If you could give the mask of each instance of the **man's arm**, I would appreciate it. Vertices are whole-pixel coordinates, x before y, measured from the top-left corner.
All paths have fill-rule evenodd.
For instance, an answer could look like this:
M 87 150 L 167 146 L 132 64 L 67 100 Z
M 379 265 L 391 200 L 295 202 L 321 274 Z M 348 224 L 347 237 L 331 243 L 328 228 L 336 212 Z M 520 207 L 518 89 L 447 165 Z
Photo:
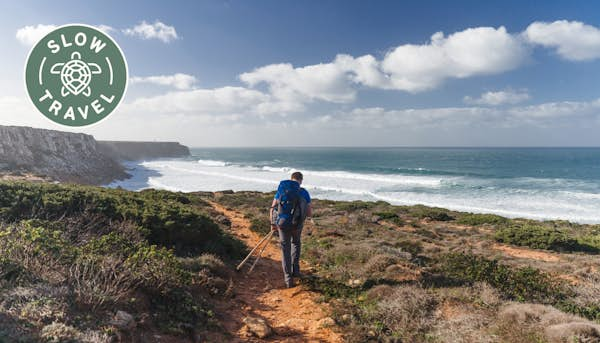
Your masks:
M 273 199 L 270 210 L 269 220 L 270 218 L 271 227 L 272 231 L 277 231 L 277 227 L 274 223 L 273 213 L 275 208 L 277 205 L 277 199 Z
M 309 192 L 305 189 L 303 189 L 305 200 L 306 198 L 307 204 L 307 210 L 306 217 L 312 217 L 312 200 Z

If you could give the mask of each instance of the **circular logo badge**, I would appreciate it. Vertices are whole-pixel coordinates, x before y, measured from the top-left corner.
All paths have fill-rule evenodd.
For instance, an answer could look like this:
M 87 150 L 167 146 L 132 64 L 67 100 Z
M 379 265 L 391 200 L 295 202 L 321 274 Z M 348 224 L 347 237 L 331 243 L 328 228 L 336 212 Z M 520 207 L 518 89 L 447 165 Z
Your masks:
M 58 124 L 76 127 L 87 126 L 98 122 L 106 118 L 115 110 L 125 94 L 128 77 L 126 60 L 120 48 L 113 39 L 103 32 L 93 27 L 79 24 L 60 26 L 45 36 L 32 48 L 26 64 L 25 79 L 28 94 L 36 108 L 46 117 Z

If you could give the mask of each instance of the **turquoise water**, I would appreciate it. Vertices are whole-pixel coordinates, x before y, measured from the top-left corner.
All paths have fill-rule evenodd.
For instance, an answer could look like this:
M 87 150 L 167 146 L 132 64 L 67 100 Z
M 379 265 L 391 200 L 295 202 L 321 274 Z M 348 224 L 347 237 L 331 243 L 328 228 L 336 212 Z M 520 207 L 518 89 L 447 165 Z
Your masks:
M 287 177 L 291 171 L 299 170 L 305 173 L 305 186 L 317 197 L 339 200 L 383 200 L 396 204 L 422 204 L 472 212 L 495 213 L 511 217 L 524 217 L 538 219 L 564 219 L 579 222 L 600 223 L 600 148 L 280 148 L 212 148 L 208 149 L 192 149 L 192 156 L 188 159 L 149 161 L 132 164 L 133 179 L 117 184 L 130 189 L 153 187 L 184 191 L 233 189 L 266 191 L 274 189 L 279 180 Z

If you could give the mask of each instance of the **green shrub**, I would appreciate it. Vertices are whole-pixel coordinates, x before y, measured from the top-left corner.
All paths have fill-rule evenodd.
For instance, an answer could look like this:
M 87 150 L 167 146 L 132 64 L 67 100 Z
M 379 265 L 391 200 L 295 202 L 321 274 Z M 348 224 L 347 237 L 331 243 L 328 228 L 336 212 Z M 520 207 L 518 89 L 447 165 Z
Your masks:
M 224 194 L 218 198 L 220 203 L 228 207 L 237 208 L 237 209 L 249 207 L 266 210 L 270 207 L 274 196 L 275 192 L 264 193 L 258 192 L 246 191 L 241 192 L 237 192 L 229 194 Z
M 563 311 L 571 313 L 598 322 L 600 322 L 600 304 L 595 304 L 587 306 L 578 305 L 570 301 L 560 301 L 556 306 Z
M 599 253 L 600 249 L 591 245 L 583 243 L 572 237 L 567 233 L 561 230 L 554 228 L 550 228 L 542 226 L 526 224 L 522 226 L 516 226 L 499 229 L 495 234 L 495 239 L 499 242 L 539 249 L 553 250 L 562 252 L 567 251 L 578 251 Z
M 588 234 L 577 238 L 577 242 L 582 246 L 588 248 L 586 251 L 597 253 L 600 253 L 600 234 Z
M 180 261 L 184 269 L 195 273 L 199 272 L 204 269 L 206 269 L 212 273 L 219 276 L 223 277 L 228 276 L 229 271 L 227 267 L 223 261 L 217 256 L 212 254 L 203 254 L 197 257 L 180 258 Z
M 63 281 L 66 276 L 66 266 L 73 262 L 76 256 L 76 249 L 62 236 L 62 232 L 50 230 L 40 227 L 33 227 L 27 223 L 8 228 L 0 232 L 0 254 L 3 258 L 4 262 L 7 266 L 14 266 L 13 271 L 22 269 L 33 275 L 43 280 L 54 283 Z
M 402 226 L 405 224 L 401 217 L 397 214 L 393 212 L 375 212 L 374 215 L 378 216 L 382 219 L 388 221 L 389 221 L 398 226 Z
M 23 290 L 29 290 L 32 283 L 64 290 L 65 296 L 61 301 L 68 324 L 80 328 L 91 328 L 105 322 L 107 309 L 122 308 L 135 315 L 143 311 L 152 313 L 151 325 L 157 325 L 164 331 L 176 334 L 191 334 L 194 327 L 207 327 L 212 315 L 202 297 L 207 294 L 222 293 L 228 285 L 224 278 L 230 270 L 220 257 L 227 259 L 237 259 L 244 255 L 246 248 L 242 242 L 225 233 L 197 207 L 203 201 L 194 195 L 151 190 L 139 192 L 71 185 L 16 183 L 0 182 L 0 287 L 15 287 L 23 285 Z M 30 327 L 32 334 L 39 340 L 43 323 L 24 318 L 19 328 Z M 198 264 L 201 270 L 191 274 Z M 0 329 L 0 342 L 5 336 Z
M 358 200 L 360 201 L 353 201 L 349 202 L 343 201 L 335 202 L 333 207 L 337 210 L 344 211 L 354 211 L 362 209 L 369 209 L 374 207 L 378 204 L 374 202 L 368 202 Z
M 421 219 L 430 219 L 436 221 L 449 221 L 454 220 L 454 217 L 450 215 L 448 211 L 444 209 L 438 208 L 434 208 L 423 206 L 418 205 L 410 208 L 410 214 L 414 217 Z
M 162 331 L 172 334 L 178 335 L 191 334 L 193 329 L 201 323 L 204 328 L 215 315 L 207 307 L 202 300 L 183 289 L 175 289 L 169 291 L 161 296 L 152 298 L 151 303 L 155 313 L 156 323 Z
M 265 235 L 269 233 L 271 230 L 271 225 L 269 219 L 265 217 L 252 217 L 250 220 L 250 230 L 257 233 L 261 235 Z
M 50 221 L 59 221 L 68 224 L 72 218 L 76 218 L 75 227 L 105 227 L 120 229 L 119 223 L 130 223 L 152 244 L 174 249 L 180 255 L 201 252 L 211 252 L 234 258 L 240 257 L 244 251 L 240 244 L 236 244 L 231 237 L 223 233 L 215 223 L 198 209 L 190 204 L 193 200 L 188 196 L 178 193 L 151 190 L 140 192 L 133 192 L 117 189 L 69 185 L 38 184 L 19 182 L 0 182 L 0 220 L 12 222 L 24 219 L 35 218 Z
M 12 261 L 8 258 L 3 255 L 0 259 L 0 280 L 8 281 L 13 282 L 27 275 L 25 271 L 21 265 Z M 0 288 L 2 284 L 0 281 Z
M 130 239 L 122 234 L 117 232 L 112 232 L 98 238 L 94 238 L 79 248 L 79 254 L 102 255 L 118 255 L 127 257 L 134 253 L 139 243 Z
M 553 303 L 560 299 L 564 296 L 561 284 L 554 280 L 547 274 L 531 267 L 513 268 L 500 264 L 498 260 L 490 260 L 470 254 L 458 253 L 451 253 L 440 257 L 440 266 L 441 272 L 448 278 L 463 282 L 471 283 L 478 282 L 486 282 L 498 290 L 505 298 L 520 301 L 531 301 L 543 303 Z
M 164 292 L 183 286 L 189 282 L 189 275 L 184 272 L 181 264 L 173 254 L 172 252 L 164 248 L 160 248 L 153 245 L 151 246 L 145 246 L 141 247 L 126 260 L 126 265 L 130 268 L 135 279 L 137 279 L 141 286 L 157 291 Z
M 508 223 L 510 220 L 504 217 L 492 214 L 463 213 L 458 219 L 457 222 L 460 224 L 475 226 L 487 224 L 496 225 L 503 225 Z
M 405 251 L 410 253 L 413 257 L 418 255 L 423 251 L 423 247 L 421 242 L 419 241 L 405 240 L 401 240 L 401 241 L 394 242 L 392 245 L 397 248 L 400 248 Z
M 311 275 L 304 278 L 302 282 L 310 290 L 318 292 L 325 297 L 326 300 L 345 298 L 350 299 L 356 298 L 365 291 L 362 288 L 350 287 L 340 282 L 326 278 Z

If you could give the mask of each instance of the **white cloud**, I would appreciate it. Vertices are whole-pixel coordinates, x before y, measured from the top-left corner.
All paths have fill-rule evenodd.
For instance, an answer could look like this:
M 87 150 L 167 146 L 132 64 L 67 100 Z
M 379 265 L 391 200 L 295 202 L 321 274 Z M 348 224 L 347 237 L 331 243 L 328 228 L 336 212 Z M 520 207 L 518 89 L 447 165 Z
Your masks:
M 348 145 L 381 144 L 464 144 L 460 137 L 473 138 L 476 145 L 517 144 L 556 144 L 556 137 L 563 137 L 568 144 L 591 144 L 597 140 L 593 129 L 600 127 L 600 100 L 551 102 L 527 106 L 513 106 L 504 108 L 471 106 L 394 109 L 374 108 L 361 108 L 321 112 L 307 111 L 299 113 L 292 118 L 276 116 L 277 111 L 266 117 L 263 107 L 272 108 L 280 105 L 268 94 L 240 87 L 224 87 L 215 89 L 200 89 L 170 92 L 158 96 L 137 98 L 132 102 L 123 104 L 110 120 L 92 128 L 74 128 L 65 130 L 91 133 L 102 139 L 177 140 L 198 145 L 238 145 L 251 144 L 274 145 L 281 137 L 280 133 L 292 134 L 303 132 L 298 137 L 297 144 L 344 144 Z M 46 121 L 24 97 L 0 97 L 0 113 L 11 113 L 0 118 L 0 125 L 25 125 L 64 130 Z M 141 123 L 144 128 L 133 133 L 130 128 Z M 587 128 L 587 134 L 581 133 L 581 128 Z M 511 138 L 510 143 L 506 141 L 507 133 Z M 567 130 L 576 127 L 576 132 Z
M 271 94 L 278 99 L 290 103 L 305 103 L 319 100 L 337 103 L 347 103 L 355 100 L 357 86 L 399 90 L 415 93 L 437 88 L 447 78 L 464 78 L 479 75 L 499 73 L 516 68 L 526 60 L 529 51 L 520 38 L 509 34 L 504 27 L 495 28 L 481 27 L 464 30 L 446 37 L 440 32 L 433 35 L 430 43 L 422 45 L 405 44 L 392 49 L 381 61 L 371 55 L 357 57 L 341 54 L 329 63 L 323 63 L 301 67 L 295 67 L 290 64 L 271 64 L 240 75 L 240 79 L 251 87 L 266 84 Z
M 214 89 L 199 89 L 184 91 L 169 92 L 161 95 L 149 97 L 144 97 L 136 99 L 132 103 L 125 105 L 129 110 L 151 113 L 178 113 L 194 115 L 222 115 L 239 114 L 257 112 L 257 108 L 261 105 L 269 101 L 269 96 L 259 91 L 240 87 L 223 87 Z
M 240 79 L 251 87 L 265 84 L 273 96 L 287 103 L 305 104 L 318 100 L 337 103 L 348 103 L 355 100 L 358 86 L 382 89 L 390 89 L 415 93 L 436 89 L 446 80 L 502 73 L 519 67 L 530 58 L 531 44 L 555 48 L 561 57 L 575 61 L 600 57 L 600 29 L 579 22 L 557 21 L 552 23 L 534 22 L 522 33 L 511 34 L 502 26 L 469 28 L 446 36 L 441 31 L 432 35 L 429 42 L 422 44 L 403 44 L 391 49 L 380 60 L 371 55 L 356 57 L 343 54 L 338 55 L 333 61 L 300 67 L 295 67 L 288 63 L 267 65 L 240 75 Z M 478 99 L 465 98 L 466 103 L 491 105 L 515 104 L 530 98 L 526 92 L 501 91 L 485 93 Z
M 178 73 L 171 75 L 165 75 L 142 77 L 132 77 L 130 80 L 131 84 L 139 84 L 146 83 L 172 87 L 179 90 L 188 90 L 193 88 L 198 81 L 196 77 L 192 75 L 180 73 Z
M 58 27 L 57 25 L 51 25 L 38 24 L 36 25 L 26 26 L 21 28 L 17 30 L 16 35 L 17 40 L 21 43 L 26 46 L 32 46 L 38 42 L 42 38 L 47 34 Z M 116 31 L 116 29 L 108 25 L 100 24 L 95 27 L 104 32 L 109 34 Z
M 581 119 L 589 122 L 593 120 L 600 121 L 600 98 L 590 101 L 574 101 L 552 102 L 528 106 L 515 106 L 505 109 L 485 107 L 451 107 L 412 109 L 388 110 L 379 107 L 371 108 L 359 108 L 346 112 L 338 112 L 321 116 L 314 122 L 324 123 L 338 127 L 347 127 L 377 129 L 404 128 L 409 127 L 413 128 L 434 127 L 446 129 L 463 126 L 510 127 L 519 127 L 525 125 L 533 125 L 542 127 L 567 123 L 573 124 L 575 119 Z
M 535 22 L 529 25 L 523 34 L 529 42 L 550 48 L 555 48 L 558 55 L 564 59 L 572 61 L 582 61 L 600 58 L 600 29 L 593 26 L 576 21 L 559 20 L 551 23 L 543 22 Z
M 293 125 L 298 121 L 302 127 L 323 129 L 327 127 L 342 128 L 346 127 L 372 129 L 407 128 L 438 128 L 446 130 L 455 127 L 475 126 L 480 127 L 520 127 L 524 125 L 533 125 L 541 127 L 567 123 L 600 121 L 600 99 L 589 101 L 573 101 L 551 102 L 525 106 L 516 106 L 505 100 L 487 99 L 485 104 L 501 102 L 512 106 L 506 107 L 489 107 L 481 106 L 387 109 L 378 107 L 372 108 L 359 108 L 347 111 L 341 110 L 317 114 L 302 107 L 294 107 L 294 103 L 283 102 L 272 94 L 242 87 L 224 87 L 212 89 L 199 89 L 171 92 L 156 96 L 139 98 L 124 106 L 124 111 L 131 113 L 193 117 L 201 117 L 208 121 L 235 124 L 239 126 L 270 124 L 273 118 L 264 115 L 283 115 L 292 112 L 298 112 L 293 121 L 287 120 L 281 121 Z M 526 93 L 514 93 L 516 97 L 525 97 Z M 511 94 L 510 91 L 492 92 Z M 486 99 L 485 94 L 477 100 Z
M 463 100 L 465 103 L 473 105 L 486 105 L 495 106 L 507 104 L 511 104 L 512 105 L 523 102 L 531 98 L 527 90 L 523 90 L 517 91 L 510 89 L 499 91 L 492 91 L 486 92 L 482 94 L 477 98 L 473 98 L 469 96 L 465 96 Z
M 21 28 L 16 31 L 16 37 L 23 45 L 28 46 L 32 46 L 38 42 L 42 38 L 57 27 L 56 25 L 49 25 L 39 24 L 34 26 L 26 26 Z
M 251 72 L 241 74 L 240 79 L 250 86 L 255 86 L 261 83 L 267 83 L 270 93 L 277 98 L 289 102 L 309 102 L 315 100 L 322 100 L 337 103 L 344 103 L 354 101 L 356 92 L 351 86 L 349 77 L 344 69 L 334 61 L 333 63 L 327 63 L 295 68 L 290 64 L 273 64 L 258 68 Z
M 116 31 L 116 29 L 115 28 L 108 25 L 100 24 L 95 27 L 102 31 L 109 34 Z
M 566 120 L 571 120 L 583 118 L 597 119 L 600 118 L 600 98 L 589 101 L 573 101 L 551 102 L 528 106 L 515 107 L 511 108 L 506 112 L 517 122 L 528 121 L 534 121 L 539 122 L 565 119 Z
M 386 87 L 415 93 L 436 88 L 447 78 L 463 78 L 480 75 L 496 74 L 514 69 L 521 65 L 528 56 L 528 50 L 518 37 L 509 34 L 503 26 L 496 29 L 489 27 L 471 28 L 446 36 L 441 32 L 434 33 L 429 44 L 417 45 L 408 44 L 400 46 L 387 53 L 382 62 L 382 69 L 390 78 L 390 84 Z
M 155 21 L 154 23 L 147 23 L 146 21 L 142 21 L 141 23 L 131 28 L 124 29 L 123 31 L 126 35 L 133 36 L 148 40 L 149 39 L 157 39 L 165 43 L 171 42 L 173 40 L 180 39 L 174 27 L 165 24 L 159 21 Z

